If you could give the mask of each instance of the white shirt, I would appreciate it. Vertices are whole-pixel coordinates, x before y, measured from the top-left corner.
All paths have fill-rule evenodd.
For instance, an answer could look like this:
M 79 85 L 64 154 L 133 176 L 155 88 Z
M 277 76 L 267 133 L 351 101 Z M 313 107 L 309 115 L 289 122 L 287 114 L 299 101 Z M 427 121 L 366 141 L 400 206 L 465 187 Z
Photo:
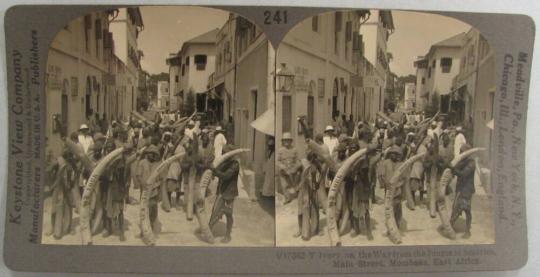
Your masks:
M 196 121 L 194 127 L 192 129 L 186 128 L 184 134 L 185 135 L 192 139 L 194 138 L 194 134 L 198 134 L 200 131 L 199 125 L 200 127 L 200 121 Z
M 434 139 L 436 134 L 437 136 L 438 134 L 436 129 L 429 128 L 427 131 L 427 135 L 431 138 Z
M 461 133 L 458 133 L 455 138 L 454 145 L 454 157 L 456 157 L 460 154 L 460 150 L 462 146 L 462 145 L 466 144 L 466 140 L 465 136 Z
M 79 144 L 81 145 L 85 154 L 88 153 L 88 149 L 94 144 L 93 138 L 92 137 L 88 135 L 84 135 L 80 134 L 78 137 Z
M 328 136 L 324 136 L 323 138 L 323 142 L 325 146 L 326 145 L 330 153 L 331 154 L 332 154 L 334 149 L 339 143 L 338 139 L 335 137 Z
M 227 144 L 227 141 L 225 137 L 222 133 L 219 133 L 215 136 L 214 141 L 214 160 L 222 156 L 223 150 L 223 146 Z

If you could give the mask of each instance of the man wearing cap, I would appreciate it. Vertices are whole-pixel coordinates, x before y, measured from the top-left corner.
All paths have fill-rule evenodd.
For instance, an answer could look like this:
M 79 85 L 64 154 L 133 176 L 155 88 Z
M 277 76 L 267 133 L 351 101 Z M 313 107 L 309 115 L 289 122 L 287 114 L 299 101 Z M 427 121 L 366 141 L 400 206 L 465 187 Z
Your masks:
M 436 122 L 435 120 L 431 122 L 431 126 L 430 126 L 431 128 L 427 130 L 427 135 L 434 139 L 436 135 L 438 139 L 436 128 L 437 130 L 438 123 L 437 125 L 437 120 Z
M 340 186 L 337 192 L 336 197 L 336 214 L 338 221 L 338 226 L 345 224 L 348 219 L 343 217 L 344 214 L 347 214 L 346 209 L 348 209 L 348 199 L 347 190 L 352 186 L 352 180 L 350 176 L 346 176 L 344 180 L 344 185 Z M 347 142 L 339 143 L 334 150 L 335 152 L 335 161 L 336 165 L 335 168 L 339 169 L 344 162 L 347 158 Z M 328 173 L 328 178 L 331 183 L 337 173 L 337 172 L 331 169 L 330 169 Z
M 339 142 L 335 134 L 335 131 L 333 126 L 332 125 L 328 125 L 325 129 L 323 139 L 324 144 L 326 145 L 331 155 L 333 154 L 335 148 L 339 143 Z
M 321 190 L 324 190 L 325 177 L 327 173 L 327 168 L 317 155 L 309 148 L 307 148 L 306 159 L 308 163 L 304 168 L 299 186 L 298 203 L 297 213 L 298 217 L 298 230 L 292 237 L 301 237 L 305 240 L 309 240 L 314 235 L 318 233 L 322 235 L 319 226 L 319 212 L 320 206 L 325 204 L 322 198 L 319 199 Z
M 457 126 L 456 129 L 456 133 L 457 133 L 454 140 L 454 157 L 456 157 L 460 154 L 461 148 L 461 147 L 467 143 L 464 133 L 464 131 L 462 127 L 461 126 Z
M 221 242 L 226 243 L 230 242 L 233 224 L 233 206 L 235 198 L 238 196 L 238 188 L 237 181 L 240 168 L 239 162 L 235 159 L 228 159 L 216 168 L 212 170 L 215 176 L 219 178 L 217 190 L 217 196 L 215 206 L 212 212 L 209 225 L 210 229 L 225 215 L 226 217 L 226 233 Z M 231 145 L 226 145 L 223 150 L 224 153 L 234 150 Z
M 385 196 L 386 198 L 386 193 L 392 184 L 391 185 L 390 180 L 397 169 L 401 163 L 401 149 L 395 145 L 390 147 L 387 154 L 388 158 L 384 161 L 382 173 L 379 176 L 381 184 L 385 190 Z M 394 216 L 396 221 L 396 225 L 400 228 L 401 221 L 402 217 L 402 193 L 401 186 L 397 186 L 394 191 L 393 200 L 393 206 Z M 402 182 L 401 178 L 399 182 Z
M 52 168 L 53 174 L 51 189 L 52 193 L 51 198 L 51 223 L 49 231 L 47 231 L 46 236 L 53 235 L 55 239 L 61 239 L 66 234 L 70 232 L 72 227 L 72 209 L 76 208 L 74 200 L 71 196 L 72 191 L 76 186 L 78 176 L 77 169 L 77 162 L 73 154 L 65 149 L 64 149 L 61 156 L 57 158 L 57 160 Z
M 409 178 L 409 182 L 412 196 L 416 206 L 422 203 L 424 194 L 426 193 L 424 186 L 424 181 L 425 171 L 424 164 L 422 160 L 418 160 L 413 163 L 410 173 Z M 427 153 L 429 145 L 431 138 L 427 135 L 420 143 L 416 151 L 416 155 L 417 154 Z M 419 193 L 419 202 L 416 201 L 416 191 L 420 192 Z
M 90 146 L 94 144 L 94 141 L 90 133 L 89 127 L 85 124 L 82 124 L 79 129 L 79 132 L 78 141 L 81 145 L 85 154 L 88 153 Z
M 300 177 L 302 166 L 298 153 L 293 146 L 293 140 L 292 136 L 289 132 L 285 132 L 282 136 L 282 145 L 279 150 L 277 154 L 277 167 L 283 194 L 285 198 L 285 203 L 289 203 L 293 199 L 296 192 Z
M 134 122 L 130 128 L 128 132 L 128 143 L 132 144 L 133 146 L 137 146 L 139 137 L 140 137 L 140 129 L 141 131 L 139 124 L 136 122 Z
M 362 224 L 365 228 L 365 233 L 368 239 L 369 240 L 373 240 L 370 218 L 369 207 L 369 202 L 371 195 L 371 185 L 369 182 L 369 160 L 367 156 L 359 161 L 352 172 L 352 176 L 350 177 L 352 186 L 352 190 L 348 193 L 349 197 L 349 202 L 351 213 L 352 236 L 355 236 L 360 233 L 360 227 Z M 353 140 L 349 145 L 349 155 L 351 155 L 362 148 L 369 148 L 366 137 L 362 136 L 359 142 Z
M 223 152 L 223 147 L 227 144 L 227 140 L 224 134 L 224 130 L 221 126 L 217 126 L 215 129 L 215 133 L 213 145 L 214 151 L 214 158 L 217 159 L 222 156 Z
M 200 142 L 198 146 L 198 160 L 196 164 L 197 172 L 197 182 L 199 182 L 200 178 L 205 170 L 210 168 L 212 163 L 214 159 L 214 150 L 212 144 L 210 144 L 210 140 L 208 130 L 204 129 L 201 133 L 200 138 L 199 137 Z
M 190 138 L 191 139 L 193 139 L 194 134 L 196 125 L 195 121 L 191 120 L 190 119 L 184 131 L 184 135 Z
M 143 157 L 139 163 L 139 169 L 136 174 L 136 177 L 141 185 L 141 190 L 145 189 L 145 186 L 152 186 L 155 184 L 147 184 L 146 182 L 152 173 L 156 169 L 159 164 L 160 156 L 158 147 L 154 145 L 150 145 L 145 149 L 143 153 Z M 153 231 L 156 226 L 155 224 L 157 220 L 158 216 L 158 204 L 159 198 L 158 187 L 152 189 L 149 195 L 149 199 L 148 203 L 149 207 L 149 217 Z M 156 180 L 157 183 L 161 182 L 160 180 Z
M 115 222 L 118 224 L 120 235 L 119 237 L 120 241 L 125 241 L 124 228 L 124 202 L 129 191 L 128 180 L 129 172 L 125 157 L 122 154 L 121 158 L 111 164 L 102 175 L 100 182 L 103 186 L 104 197 L 103 200 L 105 215 L 103 223 L 104 223 L 104 228 L 103 237 L 107 237 L 113 234 L 113 226 Z M 112 152 L 116 147 L 116 143 L 113 141 L 108 141 L 105 146 L 105 154 Z
M 438 166 L 441 173 L 448 165 L 449 165 L 452 160 L 454 156 L 453 147 L 450 142 L 449 130 L 448 129 L 444 129 L 441 134 L 440 138 L 439 149 L 439 157 Z
M 452 211 L 450 222 L 453 226 L 462 213 L 465 212 L 466 218 L 466 229 L 463 238 L 468 239 L 471 235 L 472 211 L 471 207 L 472 197 L 475 192 L 474 182 L 475 166 L 475 162 L 472 158 L 468 157 L 454 167 L 452 169 L 452 173 L 457 176 L 456 191 L 456 195 Z M 465 144 L 461 147 L 460 152 L 462 153 L 470 149 L 471 145 Z

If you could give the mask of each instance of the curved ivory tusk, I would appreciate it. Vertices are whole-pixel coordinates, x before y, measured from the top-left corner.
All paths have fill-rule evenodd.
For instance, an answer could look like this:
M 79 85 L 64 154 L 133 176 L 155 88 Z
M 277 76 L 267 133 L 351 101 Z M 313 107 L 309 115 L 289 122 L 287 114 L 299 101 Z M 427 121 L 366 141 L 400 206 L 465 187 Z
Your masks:
M 156 168 L 151 174 L 143 185 L 139 209 L 140 226 L 142 234 L 142 238 L 145 243 L 152 246 L 155 242 L 149 216 L 149 202 L 150 192 L 156 187 L 160 185 L 156 183 L 157 178 L 175 161 L 182 158 L 186 154 L 183 152 L 174 155 L 159 164 Z
M 456 158 L 455 156 L 451 163 L 451 167 L 454 167 L 463 160 L 469 156 L 477 153 L 478 152 L 484 151 L 487 149 L 485 148 L 477 147 L 468 150 L 462 153 L 460 153 Z
M 336 164 L 330 153 L 323 148 L 324 147 L 318 144 L 314 141 L 310 139 L 309 139 L 307 143 L 307 147 L 315 153 L 331 170 L 336 171 L 337 171 Z
M 327 202 L 327 217 L 328 231 L 330 242 L 332 246 L 340 246 L 341 244 L 339 232 L 337 228 L 336 207 L 336 195 L 339 189 L 352 166 L 357 160 L 365 156 L 368 148 L 364 148 L 359 150 L 350 156 L 343 162 L 342 166 L 338 169 L 336 174 L 330 186 Z
M 404 162 L 399 166 L 390 180 L 390 185 L 386 192 L 385 201 L 385 224 L 388 231 L 388 236 L 393 243 L 397 244 L 401 243 L 401 235 L 399 232 L 396 222 L 394 214 L 393 203 L 395 191 L 401 185 L 399 181 L 402 175 L 411 167 L 413 163 L 423 158 L 427 153 L 421 153 L 413 156 Z
M 141 114 L 135 111 L 130 112 L 138 119 L 142 121 L 146 124 L 148 125 L 152 125 L 153 123 L 154 122 L 150 120 L 145 117 Z
M 195 207 L 195 214 L 198 221 L 203 238 L 209 243 L 213 243 L 214 238 L 209 226 L 209 217 L 207 211 L 204 206 L 205 200 L 204 202 L 205 197 L 204 193 L 209 186 L 214 177 L 211 169 L 206 169 L 202 175 L 200 181 L 200 191 L 195 193 L 196 203 L 200 203 Z M 249 149 L 237 149 L 227 153 L 223 155 L 218 159 L 214 160 L 212 165 L 215 169 L 217 167 L 228 159 L 232 158 L 237 155 L 247 152 L 252 151 Z
M 64 143 L 65 143 L 66 148 L 80 160 L 84 168 L 88 171 L 93 171 L 96 165 L 96 163 L 91 160 L 82 150 L 77 144 L 72 141 L 68 139 L 66 139 Z
M 417 154 L 411 157 L 404 162 L 399 166 L 390 180 L 390 183 L 396 183 L 403 174 L 404 174 L 407 169 L 411 167 L 413 163 L 423 158 L 426 154 L 425 152 L 423 153 Z
M 418 126 L 422 126 L 422 125 L 431 123 L 440 113 L 440 111 L 438 111 L 433 117 L 425 119 L 418 124 Z
M 181 127 L 178 129 L 181 129 L 185 127 L 189 121 L 190 120 L 196 115 L 196 110 L 193 114 L 188 117 L 183 117 L 177 120 L 172 126 L 174 128 L 176 128 Z
M 181 118 L 173 124 L 172 123 L 171 127 L 176 129 L 176 128 L 180 129 L 184 128 L 187 123 L 189 118 L 187 117 L 183 117 Z
M 377 112 L 377 114 L 376 115 L 380 117 L 386 121 L 388 121 L 388 122 L 393 124 L 394 125 L 399 125 L 399 124 L 386 115 L 381 112 Z
M 98 163 L 93 170 L 88 180 L 86 185 L 81 199 L 80 216 L 80 229 L 82 240 L 83 245 L 87 245 L 92 244 L 92 237 L 90 227 L 90 205 L 92 192 L 94 191 L 97 184 L 101 175 L 106 168 L 113 162 L 117 160 L 124 151 L 122 147 L 113 151 L 108 154 L 101 160 Z
M 440 180 L 436 189 L 437 195 L 437 205 L 439 217 L 441 221 L 442 231 L 443 235 L 451 239 L 455 239 L 456 237 L 455 231 L 451 225 L 450 221 L 448 217 L 447 209 L 445 201 L 444 193 L 447 187 L 450 183 L 454 176 L 450 168 L 446 168 L 443 172 L 441 176 Z M 473 148 L 462 153 L 453 159 L 451 163 L 451 167 L 454 167 L 466 158 L 481 151 L 485 151 L 485 148 Z
M 221 156 L 213 161 L 212 166 L 213 168 L 217 168 L 220 164 L 224 162 L 228 159 L 232 158 L 232 157 L 242 153 L 249 152 L 252 150 L 247 148 L 246 148 L 242 148 L 240 149 L 236 149 L 226 153 Z
M 453 176 L 451 169 L 448 168 L 443 171 L 438 185 L 437 194 L 438 192 L 437 199 L 437 208 L 440 220 L 441 220 L 442 232 L 444 236 L 450 239 L 456 239 L 456 234 L 450 222 L 448 215 L 445 198 L 445 190 L 452 180 Z
M 147 185 L 150 189 L 150 190 L 158 186 L 160 185 L 158 183 L 156 186 L 156 180 L 159 175 L 163 173 L 163 171 L 168 169 L 171 164 L 175 161 L 181 159 L 185 154 L 185 152 L 181 152 L 170 157 L 159 164 L 156 168 L 151 174 L 146 181 L 146 187 Z

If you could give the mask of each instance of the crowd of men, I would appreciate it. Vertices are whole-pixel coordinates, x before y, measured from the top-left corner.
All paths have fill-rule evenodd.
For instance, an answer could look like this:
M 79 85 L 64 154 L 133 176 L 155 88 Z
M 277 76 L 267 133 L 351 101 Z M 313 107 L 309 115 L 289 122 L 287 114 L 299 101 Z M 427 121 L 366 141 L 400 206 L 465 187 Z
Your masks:
M 403 220 L 402 203 L 406 200 L 405 189 L 409 189 L 415 204 L 407 206 L 413 211 L 417 205 L 427 204 L 424 196 L 431 193 L 429 182 L 438 182 L 444 169 L 450 168 L 455 176 L 455 189 L 448 188 L 444 194 L 456 193 L 450 221 L 453 226 L 463 212 L 466 216 L 466 227 L 462 238 L 470 238 L 472 217 L 471 210 L 471 200 L 474 193 L 474 175 L 477 164 L 473 158 L 467 158 L 452 168 L 450 164 L 454 157 L 471 148 L 466 139 L 463 126 L 449 126 L 444 117 L 436 115 L 432 118 L 424 118 L 423 114 L 403 115 L 397 122 L 382 114 L 371 124 L 362 121 L 354 123 L 344 117 L 340 120 L 336 120 L 336 126 L 330 125 L 326 127 L 323 134 L 312 134 L 304 132 L 308 145 L 305 155 L 301 155 L 295 147 L 292 135 L 288 133 L 282 134 L 282 145 L 277 153 L 276 166 L 280 181 L 280 190 L 284 197 L 286 204 L 296 198 L 298 205 L 298 231 L 293 235 L 307 240 L 321 231 L 319 220 L 320 212 L 327 213 L 327 198 L 332 180 L 343 162 L 360 149 L 367 149 L 367 155 L 359 161 L 344 179 L 344 184 L 338 189 L 336 203 L 338 225 L 341 231 L 350 230 L 353 237 L 363 233 L 369 240 L 373 240 L 370 212 L 374 205 L 382 205 L 383 201 L 375 196 L 375 189 L 380 188 L 386 194 L 391 179 L 400 165 L 409 158 L 420 153 L 426 153 L 424 158 L 414 163 L 411 168 L 400 179 L 401 185 L 394 190 L 393 207 L 394 215 L 398 229 Z M 335 166 L 331 166 L 320 153 L 308 146 L 310 141 L 315 143 L 332 158 Z M 302 232 L 306 224 L 311 224 L 311 232 Z M 341 226 L 351 226 L 346 229 Z
M 80 213 L 81 199 L 93 168 L 86 166 L 88 160 L 95 165 L 99 163 L 106 155 L 119 148 L 124 150 L 120 158 L 115 160 L 100 174 L 99 183 L 92 192 L 90 207 L 92 235 L 102 233 L 103 238 L 112 235 L 117 225 L 120 241 L 126 241 L 124 211 L 126 204 L 139 204 L 141 195 L 146 186 L 152 186 L 148 203 L 150 221 L 154 232 L 157 232 L 158 210 L 158 202 L 162 203 L 162 209 L 168 213 L 173 206 L 184 207 L 187 219 L 191 221 L 194 202 L 199 195 L 209 196 L 210 191 L 200 192 L 198 186 L 201 176 L 205 170 L 212 170 L 217 179 L 216 200 L 210 219 L 210 228 L 225 215 L 227 223 L 226 233 L 222 241 L 226 243 L 230 241 L 233 224 L 233 202 L 238 195 L 237 180 L 240 165 L 236 159 L 231 159 L 214 168 L 211 163 L 225 153 L 234 149 L 230 138 L 226 137 L 225 130 L 220 126 L 201 126 L 201 119 L 196 115 L 189 118 L 170 118 L 157 113 L 152 121 L 134 113 L 127 122 L 107 121 L 96 116 L 90 116 L 86 124 L 81 124 L 78 131 L 67 136 L 62 135 L 65 145 L 60 156 L 51 162 L 47 170 L 48 184 L 51 195 L 51 223 L 46 235 L 53 235 L 55 239 L 60 239 L 65 235 L 74 231 L 73 220 L 73 212 Z M 158 186 L 146 182 L 161 162 L 179 153 L 185 153 L 182 158 L 173 162 L 157 180 Z M 140 190 L 139 201 L 129 195 L 130 190 Z M 67 145 L 75 145 L 74 149 Z

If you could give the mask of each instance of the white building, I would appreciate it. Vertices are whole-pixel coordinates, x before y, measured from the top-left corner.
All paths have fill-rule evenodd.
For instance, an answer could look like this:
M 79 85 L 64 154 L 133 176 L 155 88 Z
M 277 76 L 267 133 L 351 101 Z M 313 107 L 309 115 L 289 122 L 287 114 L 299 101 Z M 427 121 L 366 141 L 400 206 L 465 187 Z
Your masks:
M 284 66 L 294 74 L 294 86 L 288 91 L 283 91 L 278 88 L 276 92 L 276 144 L 278 148 L 281 143 L 281 135 L 285 132 L 290 132 L 295 140 L 295 144 L 301 149 L 304 145 L 303 136 L 297 122 L 297 117 L 304 116 L 307 124 L 314 134 L 323 132 L 326 125 L 334 123 L 333 116 L 340 115 L 358 117 L 358 106 L 362 105 L 363 98 L 359 96 L 362 89 L 362 83 L 358 74 L 357 65 L 362 56 L 361 38 L 358 33 L 361 18 L 368 16 L 366 10 L 359 11 L 331 12 L 318 15 L 303 21 L 295 26 L 287 35 L 281 43 L 277 52 L 277 63 L 279 71 Z
M 57 33 L 50 46 L 47 59 L 46 116 L 46 124 L 47 150 L 54 156 L 59 155 L 62 145 L 60 134 L 63 132 L 67 135 L 78 130 L 80 125 L 88 122 L 87 118 L 92 113 L 99 114 L 100 118 L 105 114 L 109 114 L 113 111 L 107 108 L 108 95 L 114 95 L 114 91 L 107 86 L 109 71 L 109 65 L 114 56 L 111 51 L 113 43 L 112 36 L 109 32 L 108 17 L 114 15 L 114 10 L 91 13 L 73 20 Z
M 427 62 L 423 56 L 417 56 L 414 65 L 416 68 L 416 85 L 415 106 L 415 111 L 420 112 L 425 110 L 427 105 L 427 101 L 429 94 L 425 88 L 427 76 Z
M 229 18 L 216 35 L 216 49 L 215 72 L 209 77 L 207 104 L 208 109 L 214 111 L 218 120 L 223 120 L 234 128 L 227 131 L 227 136 L 235 145 L 252 149 L 250 154 L 246 155 L 248 168 L 254 171 L 258 179 L 264 175 L 263 169 L 267 158 L 267 143 L 269 136 L 253 128 L 250 124 L 274 106 L 273 73 L 274 67 L 275 51 L 262 31 L 254 24 L 242 17 L 231 13 Z M 272 179 L 274 176 L 265 176 Z
M 118 89 L 119 99 L 123 99 L 123 103 L 118 111 L 118 117 L 122 119 L 128 118 L 132 110 L 136 110 L 137 105 L 138 83 L 138 71 L 140 67 L 141 52 L 138 49 L 137 42 L 138 34 L 142 31 L 144 27 L 141 13 L 139 8 L 121 8 L 110 22 L 110 29 L 115 40 L 114 49 L 115 56 L 125 65 L 121 82 L 123 83 Z
M 182 105 L 182 100 L 180 97 L 181 86 L 180 85 L 181 63 L 181 58 L 175 53 L 171 53 L 166 61 L 167 65 L 169 65 L 169 89 L 170 93 L 169 106 L 170 109 L 175 111 L 179 109 Z
M 404 89 L 404 111 L 407 112 L 414 111 L 415 107 L 416 95 L 416 87 L 415 83 L 406 83 Z
M 167 81 L 158 81 L 157 86 L 157 104 L 158 108 L 163 109 L 169 109 L 170 94 L 169 91 L 169 82 Z
M 394 30 L 394 24 L 391 11 L 379 10 L 372 10 L 370 15 L 367 21 L 361 25 L 360 30 L 364 44 L 364 55 L 365 59 L 363 73 L 364 71 L 364 90 L 361 97 L 365 98 L 364 105 L 361 107 L 362 111 L 363 119 L 370 121 L 374 120 L 377 112 L 385 110 L 385 99 L 387 80 L 390 72 L 389 63 L 390 56 L 387 50 L 387 43 L 390 36 Z
M 219 29 L 215 29 L 209 31 L 194 38 L 184 42 L 179 52 L 174 56 L 170 57 L 167 61 L 170 67 L 169 73 L 171 86 L 173 93 L 170 94 L 171 110 L 181 109 L 187 93 L 195 93 L 195 108 L 199 111 L 206 111 L 206 105 L 208 86 L 208 79 L 215 69 L 216 37 Z
M 131 60 L 132 64 L 126 64 L 122 57 L 121 49 L 125 48 L 127 53 L 128 46 L 122 44 L 132 36 L 133 28 L 139 31 L 142 26 L 142 17 L 137 7 L 127 9 L 114 9 L 98 12 L 93 12 L 73 20 L 57 33 L 49 49 L 47 63 L 47 84 L 46 93 L 47 97 L 46 122 L 47 150 L 49 154 L 55 156 L 60 154 L 62 143 L 60 135 L 63 131 L 67 135 L 78 130 L 80 125 L 89 122 L 90 116 L 98 115 L 101 120 L 104 116 L 108 120 L 127 116 L 136 105 L 137 78 L 138 60 Z M 120 23 L 122 17 L 131 18 L 130 22 Z M 129 94 L 127 87 L 133 87 L 135 92 Z M 118 29 L 119 24 L 124 24 L 128 28 Z M 131 46 L 137 54 L 136 44 L 130 43 Z M 101 131 L 97 125 L 95 131 Z M 134 94 L 136 98 L 129 98 Z M 132 74 L 129 67 L 134 70 Z
M 492 144 L 493 130 L 487 125 L 494 117 L 494 106 L 496 85 L 495 76 L 495 61 L 493 51 L 488 42 L 477 29 L 471 28 L 463 37 L 463 45 L 460 58 L 459 71 L 452 81 L 452 91 L 450 97 L 450 120 L 455 124 L 459 124 L 465 126 L 468 142 L 477 147 L 485 147 L 491 150 Z M 484 161 L 489 161 L 489 151 L 483 152 Z
M 458 74 L 461 55 L 461 50 L 465 33 L 461 33 L 432 45 L 426 55 L 417 60 L 414 64 L 417 69 L 417 85 L 417 93 L 422 100 L 418 102 L 425 110 L 430 109 L 431 113 L 439 109 L 443 113 L 448 113 L 450 105 L 450 99 L 449 95 L 451 91 L 452 83 L 453 78 Z

